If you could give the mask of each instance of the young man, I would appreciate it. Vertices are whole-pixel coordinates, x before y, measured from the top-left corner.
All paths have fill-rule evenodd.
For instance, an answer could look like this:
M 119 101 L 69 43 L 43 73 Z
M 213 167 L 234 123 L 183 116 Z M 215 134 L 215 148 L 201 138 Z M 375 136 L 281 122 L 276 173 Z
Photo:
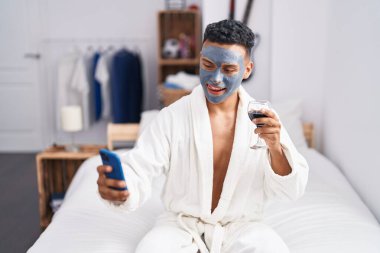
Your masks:
M 248 119 L 247 105 L 252 99 L 241 86 L 241 81 L 250 75 L 253 67 L 250 56 L 254 41 L 254 33 L 239 21 L 225 20 L 208 25 L 205 32 L 200 62 L 200 75 L 201 85 L 195 88 L 192 94 L 161 110 L 158 116 L 141 135 L 134 149 L 126 153 L 121 157 L 126 180 L 129 191 L 120 192 L 108 188 L 125 186 L 125 182 L 106 179 L 104 172 L 113 169 L 105 166 L 98 166 L 99 177 L 98 182 L 100 196 L 109 202 L 111 207 L 130 211 L 134 210 L 150 197 L 152 179 L 163 173 L 167 176 L 162 197 L 166 211 L 159 218 L 155 226 L 143 239 L 137 247 L 137 252 L 234 252 L 288 252 L 286 245 L 272 229 L 260 222 L 264 204 L 269 199 L 296 199 L 303 194 L 308 177 L 308 166 L 305 160 L 297 151 L 275 113 L 268 110 L 263 112 L 269 117 L 258 119 L 256 124 L 263 123 L 264 127 L 258 128 Z M 267 149 L 251 150 L 250 145 L 256 142 L 259 135 L 267 143 Z

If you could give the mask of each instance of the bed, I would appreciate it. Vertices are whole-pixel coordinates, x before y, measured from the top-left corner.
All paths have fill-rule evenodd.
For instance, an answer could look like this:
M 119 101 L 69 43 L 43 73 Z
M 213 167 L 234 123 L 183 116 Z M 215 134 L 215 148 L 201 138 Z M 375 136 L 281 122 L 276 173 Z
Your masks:
M 271 203 L 267 205 L 263 222 L 274 228 L 287 244 L 293 253 L 312 253 L 353 252 L 380 253 L 380 229 L 377 221 L 336 166 L 313 148 L 307 148 L 305 139 L 299 141 L 300 133 L 288 131 L 300 151 L 304 155 L 310 166 L 309 182 L 304 196 L 296 202 L 288 203 Z M 137 245 L 147 231 L 153 226 L 155 219 L 163 210 L 163 206 L 160 200 L 160 195 L 165 178 L 161 177 L 156 179 L 153 184 L 154 191 L 151 199 L 135 212 L 127 214 L 113 211 L 100 200 L 97 194 L 97 176 L 96 167 L 101 163 L 100 156 L 95 156 L 85 161 L 76 174 L 68 190 L 63 204 L 54 216 L 52 222 L 28 251 L 29 253 L 42 252 L 124 252 L 134 252 Z M 294 123 L 295 109 L 293 105 L 292 110 L 278 112 L 282 119 L 289 118 L 282 124 L 289 126 L 296 123 L 291 129 L 300 129 L 299 116 Z M 127 150 L 121 149 L 114 152 L 121 153 Z M 310 125 L 302 130 L 310 131 Z M 292 115 L 292 119 L 285 114 Z M 142 123 L 139 129 L 143 129 Z

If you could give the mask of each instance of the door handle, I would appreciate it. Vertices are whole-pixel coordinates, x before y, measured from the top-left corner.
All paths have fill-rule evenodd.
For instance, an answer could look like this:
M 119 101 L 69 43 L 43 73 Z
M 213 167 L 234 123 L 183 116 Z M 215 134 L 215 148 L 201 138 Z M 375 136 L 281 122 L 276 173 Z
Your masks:
M 41 54 L 39 53 L 25 53 L 24 56 L 24 58 L 35 59 L 37 60 L 41 58 Z

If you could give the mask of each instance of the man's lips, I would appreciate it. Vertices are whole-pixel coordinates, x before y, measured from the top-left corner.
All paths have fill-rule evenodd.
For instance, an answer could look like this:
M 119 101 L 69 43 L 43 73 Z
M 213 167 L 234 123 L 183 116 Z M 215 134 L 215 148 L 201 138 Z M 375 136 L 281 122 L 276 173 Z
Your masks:
M 218 88 L 209 84 L 207 84 L 207 88 L 209 92 L 210 93 L 214 95 L 219 95 L 223 94 L 226 89 L 227 88 Z

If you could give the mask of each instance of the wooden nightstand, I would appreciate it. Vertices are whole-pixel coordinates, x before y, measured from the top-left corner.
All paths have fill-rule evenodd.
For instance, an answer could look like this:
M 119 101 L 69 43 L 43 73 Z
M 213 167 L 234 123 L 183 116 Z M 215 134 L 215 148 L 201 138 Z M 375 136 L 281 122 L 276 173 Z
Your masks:
M 37 174 L 39 198 L 40 224 L 41 228 L 45 229 L 49 224 L 53 215 L 53 212 L 49 204 L 51 199 L 52 193 L 59 193 L 60 194 L 65 193 L 75 173 L 84 160 L 98 154 L 99 150 L 107 147 L 104 145 L 82 145 L 79 152 L 71 152 L 65 151 L 64 146 L 53 146 L 36 155 L 37 169 Z

